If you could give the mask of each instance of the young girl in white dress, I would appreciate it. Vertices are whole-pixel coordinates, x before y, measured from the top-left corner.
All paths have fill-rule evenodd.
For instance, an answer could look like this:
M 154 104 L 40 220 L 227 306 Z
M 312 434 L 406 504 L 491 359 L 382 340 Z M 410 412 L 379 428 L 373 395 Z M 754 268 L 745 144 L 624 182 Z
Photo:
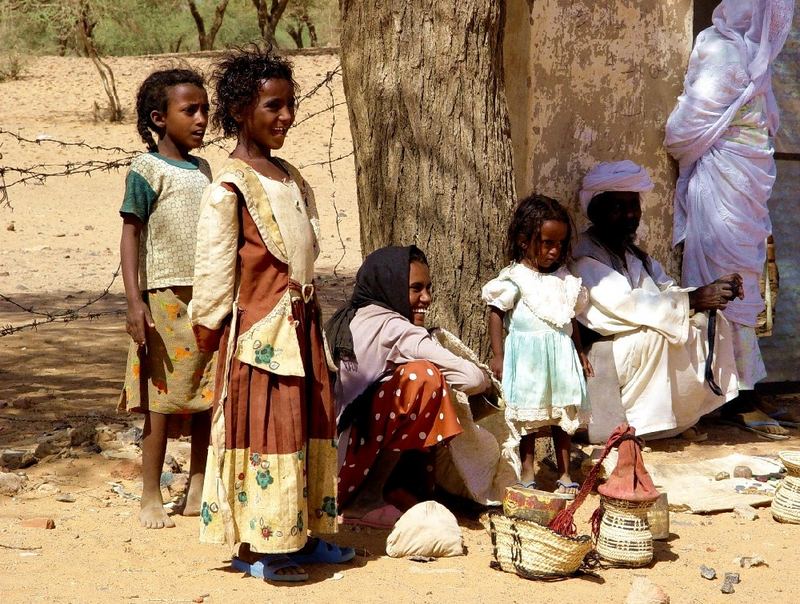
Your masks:
M 575 494 L 580 486 L 569 475 L 571 435 L 587 423 L 589 414 L 585 378 L 593 375 L 592 368 L 582 348 L 574 313 L 587 303 L 587 295 L 580 279 L 570 274 L 565 265 L 569 256 L 572 226 L 568 211 L 554 199 L 535 194 L 522 200 L 515 211 L 507 235 L 507 254 L 511 263 L 482 288 L 482 298 L 490 307 L 489 329 L 493 356 L 490 367 L 497 378 L 501 380 L 506 400 L 506 418 L 520 434 L 521 486 L 536 489 L 535 438 L 552 434 L 559 476 L 556 493 Z

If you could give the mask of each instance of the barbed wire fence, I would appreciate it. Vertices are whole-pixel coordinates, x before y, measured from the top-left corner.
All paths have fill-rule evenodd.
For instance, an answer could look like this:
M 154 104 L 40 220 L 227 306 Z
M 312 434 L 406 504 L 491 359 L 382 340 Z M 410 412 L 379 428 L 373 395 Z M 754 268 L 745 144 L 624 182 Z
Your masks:
M 11 130 L 0 128 L 0 139 L 12 140 L 19 145 L 53 145 L 63 149 L 72 149 L 104 154 L 103 158 L 72 161 L 60 163 L 39 163 L 26 166 L 12 166 L 3 164 L 4 155 L 0 152 L 0 207 L 13 208 L 10 189 L 26 185 L 43 185 L 49 180 L 71 176 L 90 176 L 95 173 L 116 171 L 129 166 L 134 157 L 142 153 L 141 149 L 127 149 L 115 146 L 94 145 L 81 141 L 65 141 L 46 135 L 29 138 Z M 334 164 L 353 155 L 352 151 L 333 157 L 334 131 L 336 124 L 336 108 L 346 105 L 346 101 L 336 101 L 333 85 L 334 78 L 341 77 L 341 65 L 337 65 L 306 93 L 298 98 L 298 105 L 325 90 L 328 94 L 328 103 L 324 108 L 304 116 L 293 124 L 293 128 L 330 113 L 331 119 L 326 149 L 327 159 L 298 165 L 299 169 L 315 166 L 326 166 L 331 185 L 330 203 L 333 209 L 337 236 L 341 254 L 332 268 L 334 276 L 338 276 L 338 270 L 348 251 L 339 225 L 345 216 L 336 204 L 336 179 L 333 168 Z M 40 309 L 0 292 L 0 300 L 17 310 L 34 317 L 20 324 L 0 324 L 0 337 L 52 323 L 68 323 L 80 320 L 93 320 L 104 316 L 125 314 L 125 310 L 91 310 L 99 303 L 108 297 L 122 270 L 119 264 L 104 289 L 82 304 L 70 308 Z M 230 140 L 220 136 L 204 142 L 203 148 L 216 147 L 225 151 L 231 151 L 225 142 Z

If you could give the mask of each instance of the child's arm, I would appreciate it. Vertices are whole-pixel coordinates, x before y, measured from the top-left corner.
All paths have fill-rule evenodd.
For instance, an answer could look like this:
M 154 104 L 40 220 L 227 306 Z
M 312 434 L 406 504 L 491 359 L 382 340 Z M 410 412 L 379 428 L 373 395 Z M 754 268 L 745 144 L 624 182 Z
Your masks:
M 498 380 L 502 380 L 504 359 L 503 325 L 505 312 L 494 306 L 490 306 L 489 328 L 489 332 L 492 354 L 492 358 L 489 364 L 491 371 Z
M 593 368 L 583 348 L 580 333 L 578 322 L 573 317 L 572 322 L 572 339 L 581 363 L 585 377 L 594 377 L 594 373 Z
M 139 251 L 140 235 L 143 224 L 139 218 L 132 214 L 124 213 L 123 218 L 123 226 L 120 247 L 121 266 L 124 286 L 127 300 L 126 331 L 137 344 L 142 345 L 146 343 L 147 328 L 155 328 L 149 308 L 144 302 L 139 287 Z

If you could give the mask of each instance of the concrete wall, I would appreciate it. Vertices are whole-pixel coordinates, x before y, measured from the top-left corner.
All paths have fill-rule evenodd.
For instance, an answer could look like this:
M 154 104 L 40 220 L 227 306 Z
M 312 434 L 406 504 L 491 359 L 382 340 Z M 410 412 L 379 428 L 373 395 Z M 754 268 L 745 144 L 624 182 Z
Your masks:
M 511 122 L 516 186 L 519 196 L 534 190 L 555 197 L 577 210 L 577 193 L 582 176 L 597 162 L 629 158 L 648 167 L 656 184 L 654 191 L 644 196 L 640 243 L 677 276 L 678 267 L 671 249 L 672 213 L 676 167 L 663 148 L 664 124 L 680 93 L 692 42 L 692 0 L 508 0 L 505 51 L 506 87 Z M 585 222 L 574 212 L 580 226 Z

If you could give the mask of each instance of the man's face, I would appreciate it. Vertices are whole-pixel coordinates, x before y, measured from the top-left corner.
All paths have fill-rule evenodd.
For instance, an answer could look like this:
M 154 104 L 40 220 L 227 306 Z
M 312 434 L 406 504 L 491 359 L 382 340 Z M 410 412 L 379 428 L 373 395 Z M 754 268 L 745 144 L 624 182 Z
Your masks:
M 621 192 L 607 192 L 600 198 L 596 198 L 591 202 L 599 204 L 592 213 L 594 226 L 613 241 L 621 243 L 629 243 L 633 241 L 640 222 L 642 212 L 639 193 L 635 192 L 625 191 Z

